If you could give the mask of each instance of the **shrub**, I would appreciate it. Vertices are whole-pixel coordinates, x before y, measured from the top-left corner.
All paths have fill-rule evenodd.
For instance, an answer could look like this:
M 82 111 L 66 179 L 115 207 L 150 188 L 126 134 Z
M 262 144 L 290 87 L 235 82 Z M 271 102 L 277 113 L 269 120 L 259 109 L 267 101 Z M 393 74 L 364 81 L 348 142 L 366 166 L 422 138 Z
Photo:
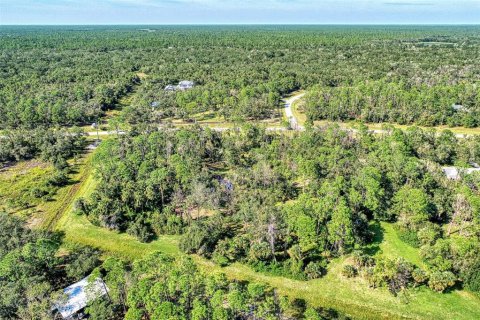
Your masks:
M 455 276 L 452 272 L 448 271 L 445 271 L 441 272 L 435 272 L 431 274 L 429 279 L 428 284 L 431 289 L 436 291 L 439 292 L 443 292 L 447 289 L 455 285 L 456 281 L 456 277 Z
M 419 268 L 415 268 L 412 273 L 412 277 L 415 282 L 415 284 L 420 285 L 425 283 L 428 281 L 428 277 L 427 274 L 423 270 Z
M 363 253 L 360 251 L 355 251 L 352 255 L 354 266 L 358 269 L 364 268 L 373 266 L 375 263 L 373 258 L 368 255 Z
M 480 261 L 477 261 L 474 265 L 470 266 L 463 276 L 463 281 L 466 289 L 476 292 L 480 292 Z
M 194 222 L 187 230 L 180 242 L 180 249 L 187 253 L 196 253 L 210 258 L 219 240 L 232 236 L 228 229 L 232 228 L 222 219 L 210 219 L 208 220 L 199 220 Z
M 157 235 L 167 234 L 170 235 L 175 235 L 180 234 L 184 231 L 185 224 L 182 218 L 176 214 L 170 206 L 166 206 L 161 212 L 155 212 L 152 216 L 152 227 L 154 231 Z
M 69 182 L 69 178 L 65 170 L 60 170 L 56 169 L 48 179 L 47 181 L 47 185 L 51 186 L 60 187 L 64 186 Z
M 304 272 L 306 276 L 309 280 L 316 279 L 322 277 L 326 272 L 326 270 L 327 264 L 325 260 L 321 260 L 323 261 L 309 262 L 307 265 L 304 270 Z
M 180 216 L 174 215 L 169 215 L 166 222 L 165 229 L 165 234 L 176 235 L 181 234 L 185 225 L 184 221 L 183 220 Z
M 30 192 L 31 196 L 37 199 L 40 199 L 48 195 L 49 193 L 48 191 L 42 188 L 38 187 L 35 187 L 30 190 Z
M 136 237 L 140 242 L 148 242 L 152 240 L 154 236 L 153 232 L 152 232 L 150 227 L 143 219 L 139 218 L 126 229 L 127 233 L 131 235 Z
M 194 253 L 198 252 L 205 243 L 208 238 L 208 232 L 205 227 L 204 229 L 199 223 L 195 223 L 190 226 L 187 231 L 182 237 L 179 246 L 182 251 L 188 253 Z
M 438 239 L 441 237 L 441 227 L 437 225 L 431 223 L 422 228 L 418 231 L 417 237 L 421 244 L 424 245 L 433 245 L 436 241 Z
M 217 252 L 214 252 L 212 255 L 212 260 L 217 264 L 222 267 L 224 267 L 230 264 L 230 260 L 228 258 L 221 254 Z
M 217 244 L 215 250 L 212 255 L 213 260 L 221 266 L 227 266 L 230 262 L 235 261 L 240 259 L 242 255 L 242 249 L 238 246 L 240 243 L 239 239 L 233 238 L 235 239 L 228 239 L 220 240 Z
M 251 245 L 251 247 L 249 251 L 249 256 L 250 260 L 255 261 L 268 261 L 272 259 L 273 257 L 271 249 L 270 244 L 266 242 L 258 242 L 260 243 L 255 243 Z
M 256 272 L 268 274 L 274 276 L 278 276 L 298 280 L 302 280 L 302 281 L 306 280 L 305 274 L 302 272 L 300 273 L 296 272 L 292 272 L 291 259 L 281 262 L 276 261 L 272 262 L 260 261 L 250 261 L 250 265 Z
M 380 258 L 378 259 L 374 268 L 372 277 L 370 279 L 374 286 L 386 286 L 392 294 L 396 296 L 401 290 L 407 288 L 411 281 L 412 277 L 413 265 L 412 265 L 403 259 L 400 258 L 396 259 Z
M 450 241 L 443 239 L 438 239 L 434 245 L 425 245 L 421 247 L 420 253 L 422 257 L 434 270 L 439 271 L 447 271 L 453 269 L 453 258 L 452 251 L 450 245 Z
M 420 244 L 420 241 L 418 237 L 416 232 L 414 230 L 410 230 L 402 228 L 398 228 L 397 231 L 398 237 L 405 243 L 413 247 L 418 248 Z
M 345 265 L 342 270 L 342 275 L 348 278 L 352 278 L 356 276 L 357 274 L 357 270 L 354 266 L 350 265 Z
M 85 199 L 83 198 L 77 198 L 79 199 L 75 200 L 73 207 L 75 212 L 79 213 L 80 214 L 86 214 L 88 211 L 88 205 Z

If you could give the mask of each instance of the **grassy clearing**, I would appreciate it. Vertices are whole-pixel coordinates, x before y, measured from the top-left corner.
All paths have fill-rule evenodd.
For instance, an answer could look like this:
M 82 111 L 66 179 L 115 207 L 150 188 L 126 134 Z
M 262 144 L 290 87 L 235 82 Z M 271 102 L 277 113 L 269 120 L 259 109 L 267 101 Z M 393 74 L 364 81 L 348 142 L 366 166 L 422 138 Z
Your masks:
M 49 230 L 53 230 L 58 220 L 63 217 L 66 211 L 70 209 L 73 204 L 76 195 L 82 183 L 86 180 L 89 175 L 89 171 L 85 170 L 85 161 L 89 162 L 91 154 L 89 152 L 86 157 L 72 164 L 72 173 L 70 177 L 71 181 L 70 185 L 63 188 L 58 191 L 56 196 L 55 201 L 51 201 L 41 204 L 38 206 L 41 211 L 45 213 L 42 218 L 41 227 Z
M 445 125 L 440 126 L 430 127 L 419 126 L 417 127 L 427 130 L 433 128 L 439 131 L 448 130 L 452 131 L 455 134 L 472 135 L 476 135 L 480 134 L 480 128 L 453 127 L 449 127 Z M 410 125 L 401 125 L 397 124 L 379 123 L 370 123 L 366 124 L 370 130 L 380 130 L 386 125 L 392 125 L 397 128 L 404 130 L 414 126 Z M 347 126 L 353 127 L 355 123 L 346 123 Z
M 398 236 L 397 232 L 394 227 L 393 224 L 382 222 L 380 226 L 382 230 L 383 234 L 383 240 L 379 245 L 381 254 L 387 257 L 392 258 L 401 257 L 409 262 L 414 264 L 420 267 L 425 267 L 424 263 L 421 258 L 419 254 L 419 250 L 407 244 L 401 240 Z
M 35 160 L 30 160 L 17 163 L 0 170 L 0 210 L 20 215 L 26 217 L 30 217 L 39 211 L 37 207 L 47 200 L 35 197 L 31 192 L 35 189 L 45 189 L 45 183 L 49 176 L 54 171 L 51 165 Z M 55 193 L 55 188 L 51 188 L 51 192 Z
M 435 129 L 438 131 L 449 130 L 455 134 L 462 135 L 480 135 L 480 128 L 451 127 L 445 126 L 426 127 L 422 126 L 415 126 L 425 130 L 431 129 Z M 382 130 L 386 126 L 392 126 L 399 129 L 405 130 L 411 127 L 416 127 L 413 125 L 403 125 L 387 123 L 365 123 L 369 130 Z M 322 126 L 330 124 L 338 124 L 341 128 L 350 129 L 354 129 L 359 123 L 354 121 L 348 122 L 338 122 L 323 120 L 319 121 L 315 121 L 314 124 L 317 125 Z
M 216 118 L 198 120 L 194 118 L 193 121 L 187 121 L 179 119 L 164 119 L 167 123 L 169 122 L 176 127 L 188 127 L 197 124 L 203 127 L 216 128 L 233 128 L 242 126 L 241 122 L 224 121 L 223 118 L 215 117 Z M 283 127 L 279 120 L 280 119 L 270 119 L 255 121 L 248 121 L 250 123 L 268 128 L 278 128 Z

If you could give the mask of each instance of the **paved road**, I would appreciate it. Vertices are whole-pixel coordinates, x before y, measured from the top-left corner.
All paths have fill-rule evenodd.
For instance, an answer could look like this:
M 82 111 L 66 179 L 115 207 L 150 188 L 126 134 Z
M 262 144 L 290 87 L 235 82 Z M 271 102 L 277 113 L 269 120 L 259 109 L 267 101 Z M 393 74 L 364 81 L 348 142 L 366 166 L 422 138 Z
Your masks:
M 285 114 L 290 124 L 290 127 L 294 130 L 300 130 L 298 131 L 304 130 L 304 127 L 300 124 L 299 120 L 295 116 L 292 107 L 293 103 L 302 98 L 306 93 L 297 93 L 283 100 L 285 103 Z M 390 131 L 379 129 L 368 130 L 370 133 L 377 134 L 386 134 Z M 352 128 L 347 128 L 343 127 L 342 129 L 346 131 L 355 133 L 359 130 Z M 470 135 L 462 134 L 455 134 L 455 137 L 462 139 L 466 138 Z M 439 134 L 441 133 L 436 133 Z
M 304 127 L 300 125 L 298 120 L 295 116 L 292 109 L 292 104 L 303 97 L 306 93 L 299 93 L 292 96 L 285 99 L 284 98 L 285 106 L 285 114 L 290 124 L 290 127 L 294 130 L 302 130 L 305 128 Z

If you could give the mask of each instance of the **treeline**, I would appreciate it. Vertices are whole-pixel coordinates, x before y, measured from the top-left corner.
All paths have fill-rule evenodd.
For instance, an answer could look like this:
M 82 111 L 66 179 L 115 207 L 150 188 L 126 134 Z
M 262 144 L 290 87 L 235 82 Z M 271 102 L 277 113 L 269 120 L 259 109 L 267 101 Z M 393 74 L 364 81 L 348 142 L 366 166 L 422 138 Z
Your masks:
M 58 129 L 48 129 L 40 127 L 35 129 L 11 130 L 5 130 L 0 135 L 0 165 L 9 162 L 32 159 L 38 157 L 43 161 L 52 163 L 58 169 L 65 169 L 68 165 L 67 160 L 80 154 L 83 150 L 85 146 L 85 138 L 82 130 L 76 129 L 72 130 Z
M 180 246 L 185 252 L 200 254 L 223 266 L 238 261 L 252 265 L 256 270 L 299 279 L 321 278 L 327 271 L 330 259 L 355 253 L 368 262 L 351 266 L 353 274 L 362 270 L 373 277 L 372 286 L 389 285 L 395 294 L 414 284 L 414 272 L 425 275 L 422 282 L 440 292 L 460 282 L 473 290 L 478 290 L 476 255 L 479 249 L 478 227 L 479 207 L 478 176 L 472 175 L 457 183 L 448 182 L 440 166 L 456 164 L 461 166 L 480 161 L 480 141 L 477 137 L 458 141 L 450 131 L 439 133 L 413 128 L 405 132 L 395 129 L 380 137 L 372 136 L 364 126 L 357 135 L 344 132 L 336 127 L 310 129 L 292 137 L 266 132 L 259 127 L 248 126 L 222 134 L 197 129 L 166 130 L 126 135 L 101 147 L 96 163 L 99 185 L 90 199 L 80 199 L 77 209 L 86 213 L 90 220 L 105 227 L 126 231 L 145 242 L 161 234 L 184 233 Z M 411 246 L 419 247 L 427 269 L 408 264 L 404 261 L 385 261 L 380 257 L 368 255 L 379 221 L 394 222 L 400 237 Z M 446 279 L 441 285 L 434 279 Z
M 449 84 L 432 86 L 424 84 L 418 85 L 404 82 L 396 83 L 386 79 L 375 81 L 368 81 L 350 86 L 328 87 L 315 87 L 311 89 L 306 97 L 305 110 L 310 121 L 325 119 L 335 121 L 357 120 L 374 123 L 385 122 L 403 124 L 416 124 L 424 126 L 434 126 L 441 125 L 475 127 L 480 125 L 480 87 L 476 84 L 465 83 L 454 85 Z
M 2 58 L 0 64 L 0 127 L 34 127 L 38 125 L 71 125 L 94 121 L 136 85 L 141 77 L 144 84 L 132 111 L 150 108 L 152 102 L 160 102 L 162 117 L 175 117 L 187 119 L 193 115 L 207 111 L 229 120 L 264 119 L 276 116 L 279 97 L 294 90 L 319 85 L 323 87 L 346 87 L 361 82 L 388 78 L 389 82 L 406 84 L 412 86 L 454 86 L 461 83 L 473 84 L 478 81 L 479 69 L 477 61 L 479 41 L 478 27 L 324 27 L 320 26 L 260 27 L 166 27 L 152 26 L 153 32 L 145 32 L 136 27 L 91 27 L 87 28 L 39 27 L 9 27 L 0 29 Z M 198 87 L 190 92 L 163 93 L 163 88 L 168 84 L 175 84 L 182 80 L 192 80 Z

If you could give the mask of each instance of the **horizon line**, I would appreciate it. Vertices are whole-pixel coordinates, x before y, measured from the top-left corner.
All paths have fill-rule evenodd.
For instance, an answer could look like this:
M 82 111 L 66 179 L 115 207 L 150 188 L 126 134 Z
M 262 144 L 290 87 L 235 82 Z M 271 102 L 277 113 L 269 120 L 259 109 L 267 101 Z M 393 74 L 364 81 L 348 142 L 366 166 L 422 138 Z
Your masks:
M 92 23 L 58 24 L 0 24 L 0 27 L 5 26 L 148 26 L 221 26 L 293 26 L 480 26 L 480 23 L 244 23 L 238 22 L 240 23 Z

